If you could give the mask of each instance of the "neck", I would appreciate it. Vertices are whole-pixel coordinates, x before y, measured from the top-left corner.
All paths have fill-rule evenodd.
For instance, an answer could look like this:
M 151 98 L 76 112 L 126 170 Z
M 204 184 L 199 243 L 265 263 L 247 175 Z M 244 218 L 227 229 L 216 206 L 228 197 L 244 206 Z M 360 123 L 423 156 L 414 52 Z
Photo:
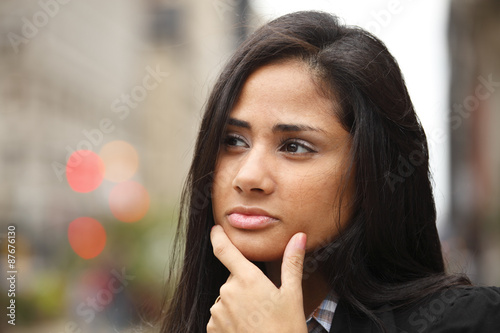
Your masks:
M 329 287 L 325 278 L 318 268 L 314 272 L 308 273 L 303 277 L 302 284 L 303 304 L 305 317 L 308 318 L 312 313 L 321 303 L 329 292 Z M 281 269 L 282 261 L 276 261 L 274 262 L 265 262 L 267 277 L 279 288 L 281 284 Z

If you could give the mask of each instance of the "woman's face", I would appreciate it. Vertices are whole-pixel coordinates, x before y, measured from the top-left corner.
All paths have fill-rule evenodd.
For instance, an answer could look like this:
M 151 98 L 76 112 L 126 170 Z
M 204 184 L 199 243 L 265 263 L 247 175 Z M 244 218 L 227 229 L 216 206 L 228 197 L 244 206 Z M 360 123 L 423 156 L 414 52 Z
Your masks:
M 230 239 L 247 259 L 257 261 L 273 261 L 281 259 L 287 243 L 296 232 L 307 233 L 307 252 L 329 243 L 339 232 L 339 209 L 341 227 L 351 216 L 350 207 L 354 189 L 352 178 L 347 184 L 340 208 L 339 198 L 346 181 L 344 176 L 348 166 L 348 153 L 350 146 L 350 135 L 342 127 L 334 113 L 332 101 L 321 94 L 305 64 L 299 61 L 289 61 L 262 66 L 249 77 L 230 116 L 215 170 L 212 198 L 215 223 L 222 226 Z

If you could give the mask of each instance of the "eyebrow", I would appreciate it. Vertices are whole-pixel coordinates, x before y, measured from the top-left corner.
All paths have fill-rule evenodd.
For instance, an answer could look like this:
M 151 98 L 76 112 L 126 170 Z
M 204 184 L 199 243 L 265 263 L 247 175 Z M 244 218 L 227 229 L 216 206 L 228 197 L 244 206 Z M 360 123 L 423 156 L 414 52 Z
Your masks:
M 242 120 L 240 120 L 233 118 L 229 118 L 228 121 L 228 125 L 230 125 L 243 128 L 250 129 L 251 129 L 251 125 L 247 122 Z
M 273 133 L 280 132 L 293 132 L 310 131 L 325 132 L 322 129 L 302 124 L 275 124 L 272 129 Z M 251 126 L 249 122 L 233 118 L 228 118 L 228 125 L 230 125 L 247 129 L 251 129 Z

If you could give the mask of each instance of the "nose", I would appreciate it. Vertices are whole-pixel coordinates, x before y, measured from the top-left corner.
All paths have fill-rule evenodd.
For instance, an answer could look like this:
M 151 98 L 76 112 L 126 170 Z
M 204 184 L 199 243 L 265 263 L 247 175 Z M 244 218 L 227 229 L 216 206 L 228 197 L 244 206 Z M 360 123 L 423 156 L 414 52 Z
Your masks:
M 238 171 L 233 179 L 232 185 L 234 189 L 243 194 L 250 194 L 254 193 L 271 194 L 274 190 L 276 185 L 273 178 L 271 162 L 271 156 L 266 156 L 264 149 L 259 149 L 255 147 L 244 156 L 240 162 Z

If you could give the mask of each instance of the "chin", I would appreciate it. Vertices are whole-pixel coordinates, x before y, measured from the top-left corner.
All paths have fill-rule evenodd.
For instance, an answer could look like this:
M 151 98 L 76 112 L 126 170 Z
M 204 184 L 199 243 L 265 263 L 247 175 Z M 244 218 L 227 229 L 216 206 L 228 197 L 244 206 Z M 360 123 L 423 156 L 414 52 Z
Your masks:
M 255 262 L 272 262 L 280 260 L 282 260 L 283 254 L 275 255 L 268 253 L 261 253 L 258 251 L 241 251 L 244 256 L 250 261 Z
M 246 232 L 242 235 L 238 232 L 227 231 L 228 237 L 238 250 L 250 261 L 265 262 L 270 262 L 280 260 L 282 259 L 286 245 L 281 246 L 274 240 L 266 240 L 266 238 L 255 234 L 250 235 Z

